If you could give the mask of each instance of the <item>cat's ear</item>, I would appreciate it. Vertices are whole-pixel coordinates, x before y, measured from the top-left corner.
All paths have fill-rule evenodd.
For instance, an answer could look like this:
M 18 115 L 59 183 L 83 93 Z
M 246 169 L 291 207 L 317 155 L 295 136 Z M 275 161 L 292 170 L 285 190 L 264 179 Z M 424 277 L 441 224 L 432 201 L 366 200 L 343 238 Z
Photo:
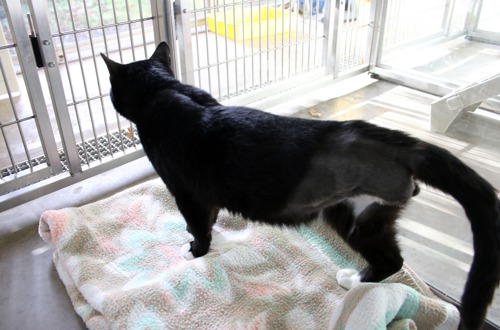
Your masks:
M 102 53 L 100 54 L 104 61 L 107 67 L 111 77 L 112 76 L 113 76 L 123 65 L 119 63 L 115 62 L 108 58 L 105 54 Z
M 164 64 L 166 67 L 170 69 L 170 49 L 167 43 L 165 42 L 160 42 L 150 59 L 151 60 L 157 61 Z

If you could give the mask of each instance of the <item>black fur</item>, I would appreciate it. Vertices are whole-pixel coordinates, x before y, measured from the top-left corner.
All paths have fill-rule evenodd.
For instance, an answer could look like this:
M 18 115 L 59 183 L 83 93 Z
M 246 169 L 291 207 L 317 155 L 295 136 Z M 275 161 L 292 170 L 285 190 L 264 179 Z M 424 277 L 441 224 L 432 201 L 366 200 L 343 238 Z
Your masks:
M 222 106 L 205 91 L 181 83 L 172 76 L 168 45 L 162 42 L 150 59 L 125 65 L 115 63 L 102 54 L 110 73 L 112 102 L 118 112 L 135 123 L 144 149 L 155 169 L 173 195 L 195 239 L 191 244 L 191 251 L 196 258 L 208 252 L 211 240 L 211 229 L 222 207 L 247 219 L 281 225 L 293 225 L 311 221 L 322 211 L 326 220 L 352 248 L 360 252 L 370 265 L 361 272 L 361 281 L 379 281 L 398 271 L 404 263 L 396 239 L 395 222 L 409 199 L 420 191 L 414 180 L 421 181 L 451 195 L 462 204 L 470 221 L 474 238 L 475 255 L 462 300 L 461 315 L 463 328 L 479 329 L 500 279 L 500 203 L 493 187 L 449 152 L 399 132 L 378 127 L 362 121 L 315 121 L 277 116 L 250 108 Z M 360 211 L 355 211 L 354 198 L 367 194 L 380 199 Z

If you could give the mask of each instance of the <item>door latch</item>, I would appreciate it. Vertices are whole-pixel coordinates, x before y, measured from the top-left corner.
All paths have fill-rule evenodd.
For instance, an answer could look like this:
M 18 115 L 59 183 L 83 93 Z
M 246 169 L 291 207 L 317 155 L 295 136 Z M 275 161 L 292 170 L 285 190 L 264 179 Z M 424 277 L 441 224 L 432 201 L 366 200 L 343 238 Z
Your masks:
M 41 68 L 44 67 L 42 56 L 40 48 L 38 41 L 38 38 L 35 33 L 33 23 L 30 14 L 27 14 L 28 21 L 31 33 L 29 36 L 37 68 Z

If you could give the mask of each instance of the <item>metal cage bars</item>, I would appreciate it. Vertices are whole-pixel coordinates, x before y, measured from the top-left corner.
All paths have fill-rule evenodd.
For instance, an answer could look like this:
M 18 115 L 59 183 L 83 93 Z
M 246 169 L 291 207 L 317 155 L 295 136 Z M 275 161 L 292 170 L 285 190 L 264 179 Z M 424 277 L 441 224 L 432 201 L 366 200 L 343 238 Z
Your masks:
M 145 22 L 152 22 L 151 9 L 148 9 L 145 17 L 141 0 L 137 2 L 139 10 L 137 17 L 132 17 L 126 0 L 125 15 L 122 20 L 117 19 L 115 1 L 111 1 L 112 18 L 110 23 L 104 21 L 101 3 L 99 0 L 94 25 L 90 21 L 90 10 L 85 0 L 83 2 L 83 18 L 78 27 L 73 18 L 70 26 L 62 27 L 60 16 L 64 9 L 73 17 L 75 9 L 68 0 L 66 8 L 58 8 L 56 2 L 52 0 L 53 14 L 52 22 L 57 32 L 52 35 L 57 41 L 61 54 L 59 58 L 64 65 L 65 80 L 67 81 L 66 98 L 72 100 L 67 105 L 73 115 L 73 129 L 77 134 L 77 142 L 85 146 L 78 149 L 81 163 L 89 166 L 96 160 L 103 161 L 105 157 L 114 155 L 117 149 L 125 152 L 131 142 L 133 148 L 137 147 L 137 139 L 132 137 L 133 127 L 117 115 L 107 100 L 109 87 L 106 83 L 107 73 L 100 63 L 97 48 L 108 54 L 117 51 L 121 61 L 123 61 L 123 48 L 130 48 L 132 60 L 147 58 L 146 44 L 154 44 L 154 38 L 146 38 Z M 122 126 L 128 126 L 128 139 L 125 134 L 119 134 L 117 143 L 112 143 L 112 131 L 123 132 Z M 143 50 L 138 58 L 134 41 L 136 31 L 139 36 L 138 44 Z M 119 30 L 123 27 L 127 30 L 121 37 Z M 140 28 L 134 30 L 132 26 L 137 24 Z M 102 87 L 103 83 L 107 85 L 106 89 Z M 148 27 L 152 33 L 152 26 Z M 74 58 L 71 62 L 71 53 Z
M 58 157 L 57 147 L 51 125 L 49 116 L 46 110 L 42 88 L 36 69 L 35 60 L 32 52 L 31 45 L 19 1 L 5 0 L 3 2 L 9 22 L 11 33 L 16 43 L 8 48 L 15 48 L 23 77 L 23 81 L 26 85 L 28 100 L 26 100 L 25 105 L 33 115 L 29 119 L 35 121 L 36 130 L 34 140 L 38 140 L 43 149 L 43 156 L 46 164 L 50 166 L 39 169 L 35 169 L 37 161 L 30 152 L 23 137 L 23 147 L 25 152 L 21 159 L 16 159 L 12 156 L 14 145 L 10 145 L 5 130 L 6 123 L 2 123 L 2 136 L 10 156 L 10 166 L 6 167 L 1 176 L 0 194 L 4 194 L 20 186 L 39 181 L 54 174 L 60 173 L 63 169 Z M 13 94 L 8 90 L 8 96 L 14 119 L 11 124 L 16 126 L 21 137 L 25 134 L 21 126 L 22 119 L 18 117 L 19 107 L 13 101 Z M 29 165 L 28 173 L 20 173 L 26 172 L 20 163 Z M 14 173 L 9 173 L 8 168 L 12 168 Z M 8 80 L 4 78 L 5 83 L 8 87 Z M 14 175 L 15 179 L 7 178 Z
M 20 84 L 26 84 L 26 91 L 20 97 L 32 112 L 31 116 L 17 117 L 18 109 L 12 91 L 7 93 L 13 113 L 13 119 L 0 121 L 0 132 L 6 156 L 8 163 L 2 162 L 0 169 L 0 196 L 63 172 L 76 177 L 91 166 L 95 167 L 118 158 L 120 163 L 143 156 L 139 141 L 131 124 L 118 116 L 111 105 L 108 96 L 109 84 L 106 70 L 96 57 L 100 52 L 115 55 L 117 61 L 131 61 L 147 57 L 148 50 L 152 50 L 156 41 L 164 39 L 164 5 L 162 1 L 125 0 L 126 7 L 118 0 L 98 0 L 98 12 L 91 12 L 88 0 L 82 0 L 83 7 L 78 8 L 77 14 L 72 6 L 73 2 L 68 0 L 66 8 L 70 15 L 62 16 L 58 7 L 65 2 L 52 0 L 28 2 L 44 65 L 43 73 L 37 71 L 24 16 L 23 9 L 19 1 L 3 0 L 14 42 L 3 46 L 0 52 L 15 50 L 22 79 L 17 79 Z M 37 131 L 29 130 L 30 140 L 39 139 L 40 150 L 33 151 L 23 134 L 26 130 L 20 127 L 31 120 Z M 104 21 L 101 6 L 103 2 L 111 3 L 112 11 L 111 21 Z M 5 131 L 11 127 L 17 127 L 20 142 L 15 144 Z M 118 5 L 125 9 L 123 18 L 118 18 L 115 9 Z M 18 154 L 24 149 L 23 157 L 10 156 L 13 149 Z M 43 89 L 49 89 L 50 99 L 45 99 Z M 69 21 L 69 28 L 62 28 L 61 21 Z M 83 25 L 76 25 L 74 19 L 77 15 Z M 2 65 L 2 79 L 8 84 Z M 133 3 L 137 10 L 132 14 Z M 110 31 L 115 35 L 109 37 Z
M 182 0 L 176 2 L 175 9 L 179 43 L 181 76 L 184 81 L 207 90 L 220 100 L 225 100 L 255 91 L 262 91 L 267 87 L 316 71 L 325 76 L 331 74 L 336 78 L 349 72 L 366 70 L 368 66 L 368 53 L 367 48 L 371 43 L 371 4 L 365 0 L 342 1 L 325 1 L 321 9 L 320 1 L 313 0 L 299 1 L 269 0 L 215 1 L 194 1 Z M 272 94 L 277 90 L 270 88 Z M 311 75 L 314 79 L 319 75 Z

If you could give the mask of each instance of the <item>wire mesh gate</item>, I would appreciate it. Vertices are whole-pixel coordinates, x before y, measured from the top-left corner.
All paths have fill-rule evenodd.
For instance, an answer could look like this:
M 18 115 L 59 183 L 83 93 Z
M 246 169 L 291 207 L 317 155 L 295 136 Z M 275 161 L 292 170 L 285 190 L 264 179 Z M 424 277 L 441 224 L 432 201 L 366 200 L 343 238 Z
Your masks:
M 213 1 L 192 1 L 187 12 L 183 12 L 182 16 L 191 15 L 188 19 L 180 19 L 181 41 L 181 59 L 193 59 L 193 65 L 182 65 L 188 68 L 192 66 L 191 70 L 182 75 L 185 79 L 207 90 L 221 100 L 230 98 L 255 89 L 260 89 L 274 82 L 282 81 L 300 73 L 313 70 L 323 65 L 321 56 L 324 45 L 323 40 L 325 27 L 320 18 L 323 8 L 315 15 L 299 15 L 300 8 L 296 5 L 282 1 L 243 1 L 239 2 Z
M 1 66 L 0 71 L 4 88 L 0 121 L 0 210 L 9 207 L 9 192 L 54 176 L 78 177 L 90 169 L 99 171 L 103 164 L 121 164 L 142 156 L 142 149 L 131 124 L 116 114 L 108 98 L 109 84 L 107 70 L 98 55 L 102 52 L 123 63 L 148 58 L 159 40 L 169 40 L 177 50 L 178 74 L 183 81 L 204 88 L 221 101 L 252 93 L 262 98 L 282 88 L 289 88 L 306 80 L 331 75 L 337 77 L 367 70 L 374 0 L 299 1 L 269 0 L 179 0 L 173 1 L 151 0 L 27 0 L 2 0 L 1 16 L 6 39 L 0 43 Z M 31 42 L 40 50 L 40 60 L 44 67 L 37 69 Z M 176 22 L 176 31 L 167 31 Z
M 118 61 L 128 62 L 145 58 L 152 54 L 156 41 L 161 40 L 160 15 L 162 6 L 159 2 L 147 0 L 40 0 L 24 2 L 4 0 L 1 10 L 3 38 L 0 42 L 2 88 L 0 120 L 0 195 L 4 195 L 14 190 L 58 174 L 73 175 L 107 162 L 118 160 L 124 162 L 142 156 L 140 144 L 130 123 L 116 114 L 109 100 L 109 84 L 107 70 L 98 55 L 101 51 Z M 36 50 L 41 53 L 37 63 Z M 37 69 L 37 65 L 43 65 L 44 69 Z
M 220 100 L 225 100 L 258 90 L 260 99 L 273 94 L 280 90 L 279 82 L 287 82 L 291 79 L 299 77 L 297 84 L 330 74 L 336 77 L 356 69 L 366 70 L 368 61 L 367 56 L 372 33 L 370 25 L 373 2 L 362 0 L 325 1 L 321 0 L 300 0 L 296 1 L 274 0 L 176 0 L 176 11 L 179 42 L 181 75 L 185 82 L 196 85 L 208 91 Z M 288 83 L 282 89 L 290 88 Z

